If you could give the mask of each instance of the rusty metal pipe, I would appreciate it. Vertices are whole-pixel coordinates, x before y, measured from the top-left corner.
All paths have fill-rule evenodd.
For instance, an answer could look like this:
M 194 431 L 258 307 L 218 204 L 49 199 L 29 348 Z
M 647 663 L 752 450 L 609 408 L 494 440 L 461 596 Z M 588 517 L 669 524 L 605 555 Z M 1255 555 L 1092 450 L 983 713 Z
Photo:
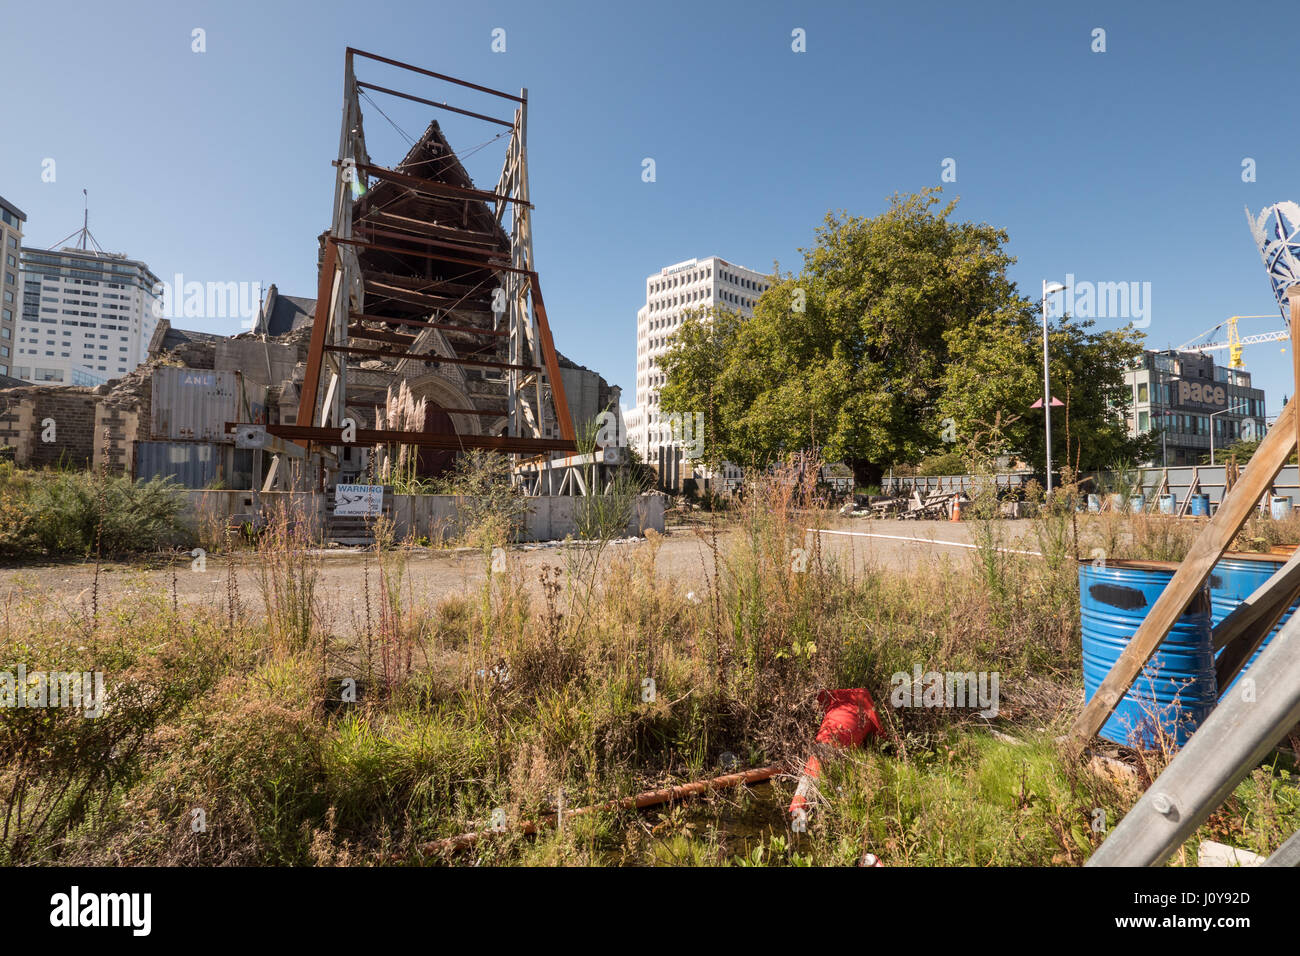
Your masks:
M 564 811 L 563 816 L 565 820 L 594 813 L 625 809 L 640 809 L 704 795 L 711 792 L 766 781 L 787 770 L 784 764 L 776 764 L 765 767 L 721 776 L 678 786 L 643 792 L 637 795 Z M 431 842 L 422 846 L 422 852 L 431 855 L 454 852 L 470 848 L 482 838 L 511 831 L 526 834 L 533 834 L 546 827 L 555 825 L 557 814 L 550 814 L 537 821 L 523 821 L 512 827 L 475 831 Z

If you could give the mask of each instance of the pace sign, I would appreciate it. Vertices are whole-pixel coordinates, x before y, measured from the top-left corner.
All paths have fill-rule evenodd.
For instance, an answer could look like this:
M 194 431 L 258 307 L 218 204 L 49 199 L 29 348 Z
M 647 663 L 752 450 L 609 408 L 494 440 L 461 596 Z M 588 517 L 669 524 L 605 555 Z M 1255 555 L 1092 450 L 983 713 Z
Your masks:
M 1221 408 L 1226 406 L 1227 393 L 1224 387 L 1208 382 L 1202 383 L 1184 381 L 1178 382 L 1178 405 L 1184 405 L 1191 403 L 1210 405 Z
M 336 485 L 335 515 L 368 516 L 376 516 L 382 513 L 383 492 L 384 485 L 341 484 Z

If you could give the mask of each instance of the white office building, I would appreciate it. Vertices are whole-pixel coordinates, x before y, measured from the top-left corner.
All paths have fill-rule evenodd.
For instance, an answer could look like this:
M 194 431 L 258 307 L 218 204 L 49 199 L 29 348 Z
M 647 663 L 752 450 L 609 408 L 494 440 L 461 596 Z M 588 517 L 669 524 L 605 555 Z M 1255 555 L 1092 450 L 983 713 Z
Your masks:
M 24 290 L 22 316 L 10 375 L 29 382 L 58 385 L 97 385 L 128 374 L 146 359 L 149 342 L 158 322 L 158 279 L 145 264 L 120 254 L 66 247 L 57 251 L 23 247 L 22 256 Z
M 17 207 L 0 196 L 0 253 L 3 257 L 3 265 L 0 269 L 0 287 L 3 291 L 3 301 L 0 305 L 0 377 L 11 377 L 12 358 L 23 301 L 23 292 L 20 280 L 20 261 L 23 225 L 27 216 Z
M 771 284 L 771 276 L 714 257 L 693 259 L 666 267 L 646 278 L 646 303 L 637 312 L 637 355 L 636 408 L 626 416 L 629 443 L 650 463 L 657 463 L 660 448 L 672 439 L 666 432 L 665 416 L 660 411 L 660 388 L 667 380 L 661 364 L 688 312 L 717 306 L 750 317 L 759 297 Z

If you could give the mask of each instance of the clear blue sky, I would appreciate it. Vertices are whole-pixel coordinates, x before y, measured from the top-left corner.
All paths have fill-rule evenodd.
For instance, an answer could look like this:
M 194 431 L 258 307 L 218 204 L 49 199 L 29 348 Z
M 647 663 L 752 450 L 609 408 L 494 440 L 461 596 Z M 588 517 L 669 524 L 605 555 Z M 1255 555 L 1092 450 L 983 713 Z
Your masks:
M 1086 3 L 664 3 L 162 2 L 36 4 L 4 0 L 0 29 L 6 109 L 0 152 L 0 193 L 27 212 L 30 244 L 52 245 L 80 225 L 83 186 L 91 195 L 91 228 L 104 247 L 143 259 L 165 280 L 275 282 L 284 293 L 314 296 L 316 237 L 328 224 L 339 127 L 343 50 L 348 44 L 505 90 L 529 87 L 531 182 L 538 263 L 559 349 L 625 388 L 625 405 L 634 392 L 635 320 L 647 274 L 677 260 L 715 254 L 754 268 L 794 268 L 828 209 L 878 214 L 891 194 L 939 183 L 943 159 L 956 159 L 959 215 L 1007 229 L 1019 287 L 1036 298 L 1043 277 L 1151 283 L 1151 346 L 1176 346 L 1234 313 L 1273 315 L 1243 323 L 1242 334 L 1282 327 L 1242 210 L 1299 196 L 1300 126 L 1285 109 L 1294 99 L 1298 12 L 1202 2 Z M 1274 414 L 1290 388 L 1289 357 L 1274 343 L 1248 349 L 1246 359 Z M 364 101 L 371 153 L 383 164 L 397 161 L 405 141 Z M 443 115 L 454 147 L 465 153 L 496 130 Z M 495 183 L 501 142 L 475 153 L 468 164 L 480 186 Z M 429 111 L 378 98 L 397 125 L 418 135 Z M 502 100 L 456 93 L 452 101 L 491 113 Z M 368 65 L 361 76 L 384 86 L 395 75 Z M 41 182 L 42 159 L 57 160 L 57 182 Z M 206 53 L 191 53 L 191 30 L 206 30 Z M 657 183 L 641 182 L 644 157 L 657 161 Z M 235 332 L 239 322 L 193 322 L 208 331 Z M 506 53 L 491 52 L 491 31 L 506 30 Z M 807 53 L 790 50 L 794 28 L 806 30 Z M 1106 29 L 1106 53 L 1090 51 L 1096 27 Z M 1257 182 L 1241 181 L 1246 156 L 1257 162 Z M 448 87 L 429 81 L 422 95 L 448 99 Z

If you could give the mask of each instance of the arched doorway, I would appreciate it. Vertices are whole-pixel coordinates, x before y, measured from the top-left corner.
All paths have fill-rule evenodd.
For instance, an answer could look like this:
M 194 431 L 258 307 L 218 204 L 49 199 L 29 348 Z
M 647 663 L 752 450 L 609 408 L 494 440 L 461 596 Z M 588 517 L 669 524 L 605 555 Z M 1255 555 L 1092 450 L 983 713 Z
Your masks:
M 455 465 L 456 451 L 421 447 L 417 459 L 417 476 L 424 479 L 444 477 Z M 450 415 L 430 400 L 427 406 L 422 430 L 426 433 L 454 435 L 457 431 Z

